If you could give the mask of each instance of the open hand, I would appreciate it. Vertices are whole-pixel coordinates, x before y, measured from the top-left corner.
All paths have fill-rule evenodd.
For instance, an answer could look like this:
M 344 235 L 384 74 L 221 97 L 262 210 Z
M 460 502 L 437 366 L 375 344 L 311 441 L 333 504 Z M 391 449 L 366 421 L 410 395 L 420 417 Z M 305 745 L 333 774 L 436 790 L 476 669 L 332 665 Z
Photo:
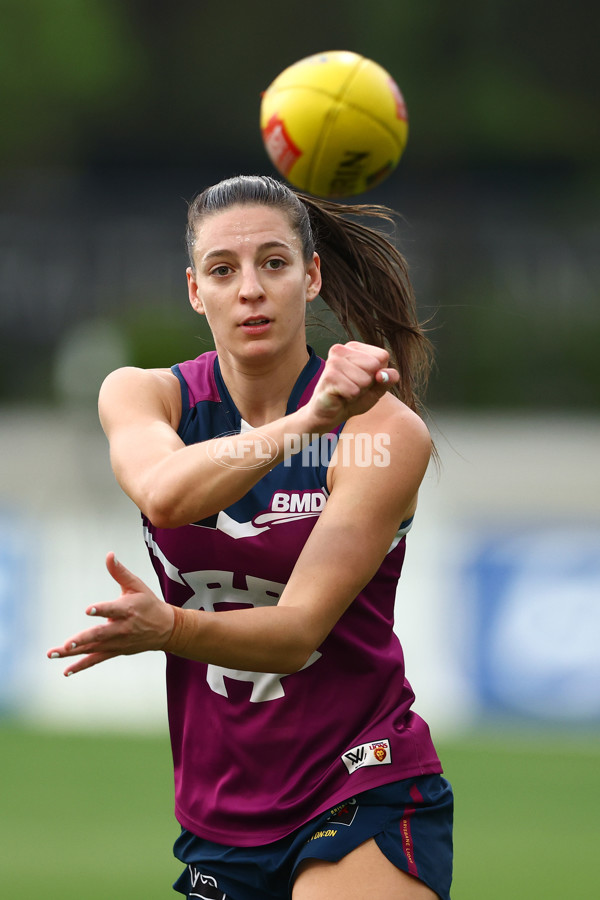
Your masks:
M 86 609 L 86 615 L 105 617 L 108 621 L 74 635 L 61 646 L 51 648 L 47 653 L 48 658 L 65 658 L 79 656 L 83 657 L 67 667 L 63 673 L 67 676 L 91 667 L 108 659 L 121 655 L 130 655 L 149 650 L 160 650 L 169 638 L 173 627 L 173 610 L 154 594 L 145 583 L 117 561 L 113 553 L 108 553 L 106 560 L 106 566 L 109 573 L 121 588 L 121 594 L 116 600 L 99 603 Z

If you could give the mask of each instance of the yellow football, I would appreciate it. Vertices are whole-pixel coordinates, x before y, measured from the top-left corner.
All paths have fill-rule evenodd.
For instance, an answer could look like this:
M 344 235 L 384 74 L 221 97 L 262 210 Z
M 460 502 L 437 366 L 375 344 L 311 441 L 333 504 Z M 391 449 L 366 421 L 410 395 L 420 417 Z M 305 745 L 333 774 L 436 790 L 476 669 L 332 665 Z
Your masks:
M 328 51 L 305 58 L 288 67 L 269 85 L 261 100 L 260 125 L 265 148 L 275 168 L 296 188 L 321 197 L 342 197 L 365 192 L 381 182 L 395 169 L 405 148 L 408 132 L 408 120 L 404 98 L 392 76 L 376 62 L 350 51 Z

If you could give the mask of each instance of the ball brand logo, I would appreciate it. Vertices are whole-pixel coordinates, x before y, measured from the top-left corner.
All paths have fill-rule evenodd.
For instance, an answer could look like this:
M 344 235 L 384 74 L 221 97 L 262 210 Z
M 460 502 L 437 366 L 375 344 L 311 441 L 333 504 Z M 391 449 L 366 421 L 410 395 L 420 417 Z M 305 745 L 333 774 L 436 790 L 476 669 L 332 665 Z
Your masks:
M 370 156 L 370 152 L 345 150 L 343 158 L 339 161 L 330 184 L 330 196 L 342 196 L 356 192 L 356 184 L 363 173 Z
M 271 117 L 262 131 L 263 140 L 268 153 L 276 168 L 283 174 L 287 176 L 295 163 L 303 153 L 295 144 L 288 133 L 283 120 L 275 113 Z
M 267 467 L 278 454 L 278 444 L 274 439 L 256 430 L 245 433 L 233 433 L 219 436 L 217 444 L 209 445 L 208 452 L 213 461 L 222 466 L 232 468 L 257 468 Z

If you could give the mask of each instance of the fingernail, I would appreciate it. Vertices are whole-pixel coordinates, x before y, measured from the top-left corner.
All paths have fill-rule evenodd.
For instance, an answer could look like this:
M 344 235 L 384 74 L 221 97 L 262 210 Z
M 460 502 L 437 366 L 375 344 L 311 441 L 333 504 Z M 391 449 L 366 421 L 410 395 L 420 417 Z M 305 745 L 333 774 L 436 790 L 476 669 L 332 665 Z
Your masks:
M 78 645 L 74 642 L 71 642 L 71 649 L 75 649 L 77 646 Z
M 97 610 L 96 607 L 92 607 L 89 614 L 93 616 L 97 614 Z
M 66 671 L 66 677 L 68 677 L 72 675 L 73 673 L 72 671 L 68 671 L 67 673 Z
M 384 371 L 385 372 L 381 372 L 381 382 L 384 383 L 388 383 L 390 379 L 388 373 Z
M 115 555 L 114 560 L 114 564 L 116 565 L 120 565 L 120 564 L 119 560 L 118 560 Z
M 57 652 L 53 652 L 50 654 L 50 658 L 59 658 L 60 656 L 61 655 Z

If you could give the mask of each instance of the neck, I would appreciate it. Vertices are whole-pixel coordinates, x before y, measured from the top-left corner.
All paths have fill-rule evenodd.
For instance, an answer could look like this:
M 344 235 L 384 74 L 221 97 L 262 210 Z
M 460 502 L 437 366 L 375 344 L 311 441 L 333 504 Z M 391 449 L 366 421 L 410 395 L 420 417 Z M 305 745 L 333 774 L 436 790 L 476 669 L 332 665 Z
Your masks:
M 290 394 L 300 374 L 310 357 L 304 344 L 301 350 L 292 354 L 288 353 L 280 358 L 270 358 L 246 360 L 233 359 L 226 354 L 218 353 L 221 373 L 231 397 L 244 420 L 254 427 L 258 427 L 285 415 Z

